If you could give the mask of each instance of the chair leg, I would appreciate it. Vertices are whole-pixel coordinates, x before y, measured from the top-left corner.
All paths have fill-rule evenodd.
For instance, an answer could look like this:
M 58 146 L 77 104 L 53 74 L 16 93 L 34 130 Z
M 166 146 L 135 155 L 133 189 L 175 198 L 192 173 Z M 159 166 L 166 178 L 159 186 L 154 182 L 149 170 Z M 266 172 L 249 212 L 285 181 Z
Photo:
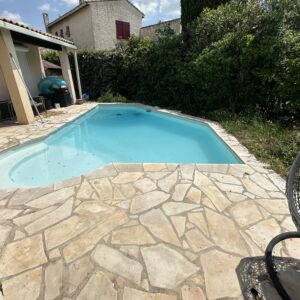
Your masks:
M 272 254 L 274 248 L 278 243 L 291 238 L 300 238 L 300 232 L 287 232 L 289 233 L 284 233 L 277 236 L 270 242 L 266 249 L 265 254 L 265 260 L 268 273 L 279 295 L 285 300 L 292 300 L 289 296 L 284 288 L 281 283 L 278 277 L 274 267 L 275 267 Z

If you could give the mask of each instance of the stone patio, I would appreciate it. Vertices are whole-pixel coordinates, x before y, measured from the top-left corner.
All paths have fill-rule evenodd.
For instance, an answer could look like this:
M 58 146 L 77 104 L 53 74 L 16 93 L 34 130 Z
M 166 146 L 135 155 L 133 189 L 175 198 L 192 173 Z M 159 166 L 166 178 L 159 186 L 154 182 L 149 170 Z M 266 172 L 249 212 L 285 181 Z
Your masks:
M 11 300 L 56 299 L 97 300 L 101 299 L 148 300 L 243 299 L 236 271 L 241 259 L 245 257 L 262 256 L 267 243 L 278 233 L 295 229 L 290 216 L 284 193 L 285 183 L 277 174 L 259 162 L 243 147 L 217 124 L 209 123 L 244 161 L 245 165 L 192 165 L 160 164 L 112 164 L 79 177 L 45 187 L 13 190 L 0 190 L 0 278 L 5 296 L 0 295 L 0 299 Z M 14 145 L 48 134 L 70 120 L 92 108 L 95 104 L 85 104 L 81 106 L 75 106 L 59 115 L 51 117 L 54 124 L 17 126 L 0 128 L 0 148 L 6 149 Z M 281 255 L 297 257 L 297 245 L 288 241 L 275 250 Z

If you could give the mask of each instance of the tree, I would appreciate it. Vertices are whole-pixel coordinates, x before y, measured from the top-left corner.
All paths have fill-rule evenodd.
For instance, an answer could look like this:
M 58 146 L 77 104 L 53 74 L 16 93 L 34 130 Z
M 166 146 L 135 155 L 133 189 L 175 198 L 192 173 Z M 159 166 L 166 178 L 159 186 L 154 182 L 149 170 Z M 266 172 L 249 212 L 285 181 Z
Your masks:
M 215 8 L 221 4 L 226 2 L 229 0 L 181 0 L 181 19 L 183 30 L 186 31 L 188 25 L 192 23 L 202 12 L 205 8 Z

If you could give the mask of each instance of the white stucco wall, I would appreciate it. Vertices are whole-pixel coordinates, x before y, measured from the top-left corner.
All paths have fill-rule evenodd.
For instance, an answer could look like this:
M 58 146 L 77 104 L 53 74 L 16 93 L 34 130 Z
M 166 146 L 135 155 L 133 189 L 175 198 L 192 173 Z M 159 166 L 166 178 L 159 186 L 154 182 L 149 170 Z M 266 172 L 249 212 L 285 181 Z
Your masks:
M 91 7 L 87 6 L 82 8 L 76 12 L 50 27 L 51 33 L 55 35 L 56 31 L 60 36 L 60 30 L 63 29 L 64 34 L 64 38 L 68 39 L 74 42 L 78 48 L 85 49 L 92 49 L 95 47 L 93 31 L 92 26 L 92 20 Z M 70 37 L 66 37 L 66 27 L 69 26 L 71 35 Z
M 130 34 L 133 35 L 139 36 L 139 34 L 142 22 L 142 15 L 129 3 L 125 0 L 118 1 L 109 1 L 89 3 L 92 9 L 93 30 L 94 32 L 95 44 L 95 48 L 102 49 L 111 49 L 115 47 L 118 41 L 116 37 L 116 20 L 130 23 Z
M 176 34 L 180 34 L 182 30 L 181 27 L 181 20 L 179 19 L 174 19 L 176 20 L 171 20 L 169 21 L 156 24 L 144 27 L 141 28 L 140 32 L 140 36 L 143 37 L 148 37 L 152 40 L 157 40 L 157 30 L 160 29 L 162 30 L 163 29 L 167 26 L 169 25 L 171 29 L 173 29 L 175 33 Z

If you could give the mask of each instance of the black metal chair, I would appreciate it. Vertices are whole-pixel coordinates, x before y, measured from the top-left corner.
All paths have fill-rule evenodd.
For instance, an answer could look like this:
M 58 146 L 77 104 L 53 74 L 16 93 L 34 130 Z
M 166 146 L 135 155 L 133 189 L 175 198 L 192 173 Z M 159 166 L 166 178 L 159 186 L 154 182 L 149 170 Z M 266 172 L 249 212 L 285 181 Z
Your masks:
M 300 238 L 300 150 L 291 168 L 288 178 L 286 187 L 286 194 L 288 199 L 289 207 L 293 221 L 298 231 L 284 233 L 279 235 L 272 240 L 267 247 L 265 253 L 265 258 L 267 270 L 275 288 L 280 296 L 285 300 L 292 300 L 278 278 L 278 271 L 274 262 L 272 254 L 274 248 L 278 243 L 283 241 L 287 239 L 296 238 Z

